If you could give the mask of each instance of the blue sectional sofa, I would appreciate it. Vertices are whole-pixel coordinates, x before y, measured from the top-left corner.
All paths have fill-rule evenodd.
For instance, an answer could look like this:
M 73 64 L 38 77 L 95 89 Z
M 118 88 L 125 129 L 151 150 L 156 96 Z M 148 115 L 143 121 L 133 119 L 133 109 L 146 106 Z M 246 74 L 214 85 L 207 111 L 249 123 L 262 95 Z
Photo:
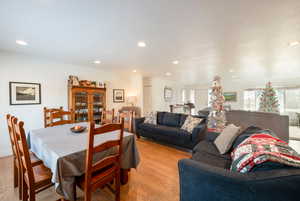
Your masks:
M 180 189 L 180 201 L 299 201 L 300 199 L 299 189 L 300 183 L 300 169 L 296 168 L 287 168 L 268 170 L 263 170 L 245 174 L 233 172 L 229 170 L 231 163 L 231 159 L 229 154 L 225 155 L 220 155 L 213 142 L 201 141 L 194 149 L 192 159 L 183 159 L 179 161 Z
M 187 115 L 183 114 L 172 113 L 166 112 L 157 112 L 157 125 L 146 123 L 144 123 L 145 118 L 139 118 L 135 119 L 134 123 L 135 127 L 135 131 L 139 137 L 140 136 L 150 138 L 157 141 L 178 146 L 189 149 L 191 149 L 202 140 L 203 140 L 205 135 L 206 129 L 206 116 L 194 116 L 196 117 L 204 119 L 199 125 L 195 127 L 191 134 L 181 128 L 185 121 Z
M 253 171 L 248 173 L 240 173 L 230 171 L 231 161 L 230 152 L 224 155 L 220 154 L 214 143 L 215 138 L 220 134 L 217 133 L 206 133 L 205 139 L 194 147 L 191 159 L 181 159 L 178 164 L 180 181 L 180 201 L 300 201 L 300 169 L 270 162 L 262 164 Z M 284 140 L 288 140 L 288 117 L 275 114 L 268 114 L 248 112 L 242 112 L 243 118 L 237 115 L 233 116 L 227 115 L 229 122 L 240 126 L 240 122 L 247 126 L 260 124 L 260 127 L 270 129 L 277 132 L 278 136 Z M 234 143 L 232 149 L 237 146 L 246 137 L 251 135 L 251 132 L 244 131 L 239 136 Z M 249 119 L 246 121 L 241 122 L 241 119 Z M 268 124 L 268 128 L 263 126 Z M 279 127 L 277 125 L 284 125 Z

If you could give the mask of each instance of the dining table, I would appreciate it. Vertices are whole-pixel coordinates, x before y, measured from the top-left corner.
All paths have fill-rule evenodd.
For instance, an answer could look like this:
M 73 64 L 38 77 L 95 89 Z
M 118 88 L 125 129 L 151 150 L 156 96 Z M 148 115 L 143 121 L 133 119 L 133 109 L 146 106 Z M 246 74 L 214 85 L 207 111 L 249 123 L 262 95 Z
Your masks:
M 88 127 L 89 123 L 85 122 L 81 123 L 69 124 L 32 130 L 31 129 L 27 135 L 27 140 L 30 150 L 40 159 L 41 159 L 46 167 L 50 168 L 53 174 L 52 181 L 55 185 L 55 189 L 58 194 L 62 196 L 63 199 L 72 201 L 76 200 L 75 190 L 76 186 L 76 177 L 84 175 L 85 171 L 86 151 L 88 144 L 88 129 L 81 133 L 72 133 L 71 128 L 75 126 L 81 126 Z M 125 131 L 122 143 L 121 168 L 121 183 L 126 185 L 128 178 L 128 173 L 131 168 L 137 168 L 140 161 L 140 157 L 136 143 L 135 135 Z M 105 142 L 111 140 L 117 139 L 119 135 L 120 131 L 115 131 L 95 136 L 94 146 Z M 96 154 L 93 160 L 97 161 L 112 154 L 117 150 L 112 148 Z

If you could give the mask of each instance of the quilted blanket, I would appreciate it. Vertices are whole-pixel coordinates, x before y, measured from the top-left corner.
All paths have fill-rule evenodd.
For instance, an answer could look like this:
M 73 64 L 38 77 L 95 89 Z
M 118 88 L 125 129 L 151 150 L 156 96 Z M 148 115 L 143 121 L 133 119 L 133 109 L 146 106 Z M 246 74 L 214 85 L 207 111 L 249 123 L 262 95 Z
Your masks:
M 244 173 L 250 172 L 255 166 L 267 162 L 273 162 L 295 167 L 300 167 L 300 155 L 285 142 L 281 140 L 274 135 L 267 133 L 257 133 L 244 140 L 236 149 L 232 151 L 231 156 L 232 160 L 231 169 L 233 171 Z

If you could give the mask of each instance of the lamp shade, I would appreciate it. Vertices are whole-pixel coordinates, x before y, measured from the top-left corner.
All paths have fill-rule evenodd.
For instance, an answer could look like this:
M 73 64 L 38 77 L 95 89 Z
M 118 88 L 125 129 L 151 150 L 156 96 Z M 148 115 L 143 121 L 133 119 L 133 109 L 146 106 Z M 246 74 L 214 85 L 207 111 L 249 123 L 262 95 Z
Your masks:
M 127 99 L 127 103 L 133 105 L 137 102 L 137 96 L 128 96 Z

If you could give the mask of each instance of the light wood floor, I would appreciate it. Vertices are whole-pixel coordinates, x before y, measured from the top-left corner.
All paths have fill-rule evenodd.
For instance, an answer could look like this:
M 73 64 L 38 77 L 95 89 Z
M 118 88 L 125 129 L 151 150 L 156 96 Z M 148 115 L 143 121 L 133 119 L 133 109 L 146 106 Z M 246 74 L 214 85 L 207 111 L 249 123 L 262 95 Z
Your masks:
M 137 142 L 141 158 L 141 162 L 137 170 L 132 170 L 130 174 L 129 183 L 126 185 L 121 187 L 121 201 L 179 201 L 179 183 L 177 163 L 179 159 L 191 157 L 191 154 L 146 140 L 142 139 Z M 12 159 L 10 157 L 0 159 L 0 201 L 18 201 L 17 190 L 13 189 L 12 176 Z M 37 195 L 37 201 L 54 201 L 60 198 L 55 192 L 54 187 L 53 187 Z M 106 189 L 97 191 L 93 195 L 93 200 L 102 201 L 114 201 L 114 196 Z M 78 201 L 84 200 L 83 199 L 82 193 L 78 189 Z

